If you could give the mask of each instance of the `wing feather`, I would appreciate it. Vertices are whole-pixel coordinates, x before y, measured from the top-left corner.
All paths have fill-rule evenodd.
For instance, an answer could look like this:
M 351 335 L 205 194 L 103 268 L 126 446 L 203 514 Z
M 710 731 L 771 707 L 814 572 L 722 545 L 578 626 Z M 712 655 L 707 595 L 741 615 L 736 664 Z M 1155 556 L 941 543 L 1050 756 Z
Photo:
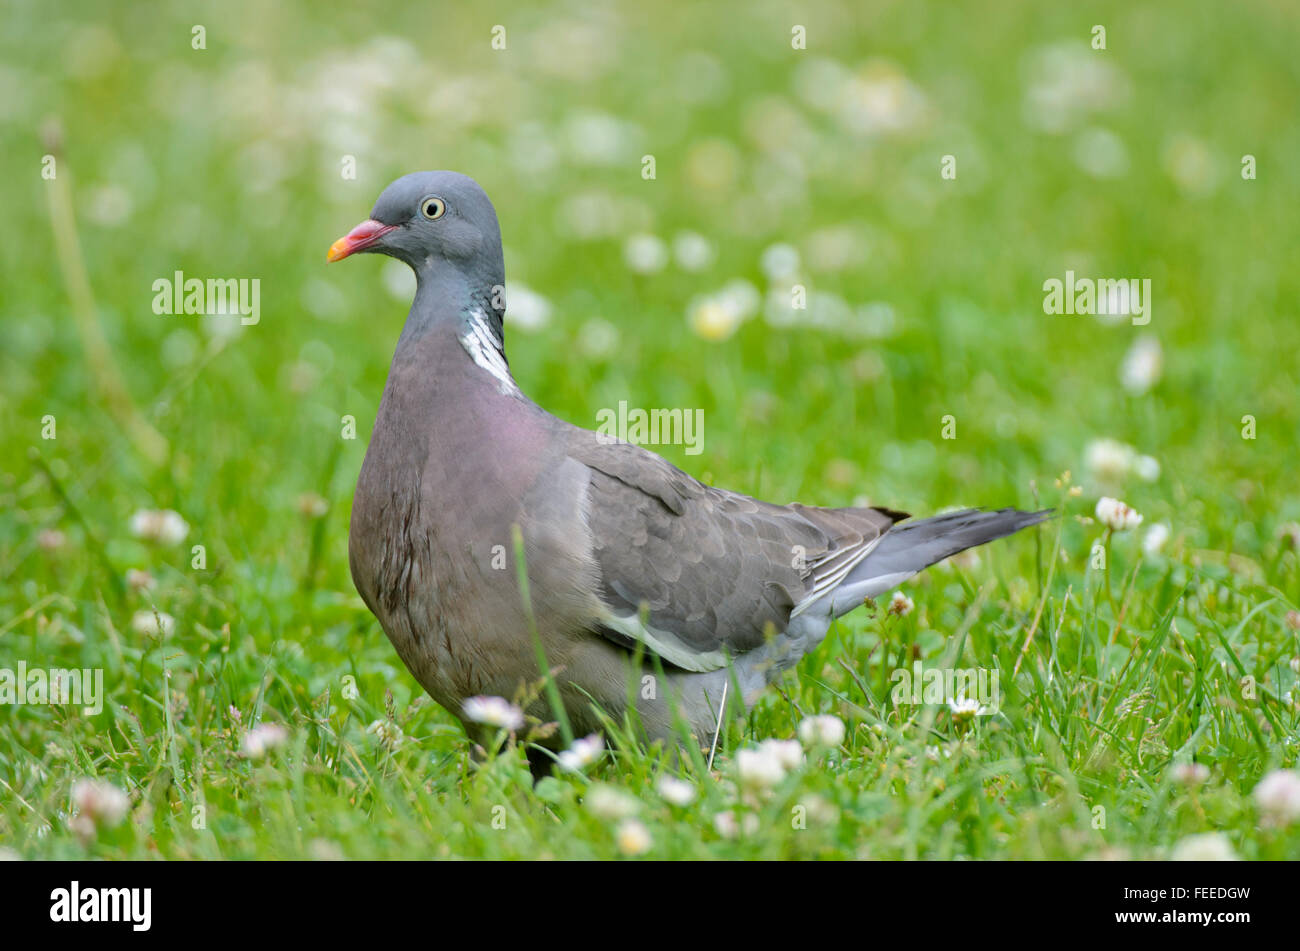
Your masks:
M 600 582 L 600 596 L 609 613 L 596 624 L 596 631 L 627 648 L 638 642 L 670 664 L 689 670 L 713 670 L 725 666 L 728 658 L 761 647 L 770 637 L 782 637 L 793 616 L 841 583 L 903 513 L 865 508 L 821 509 L 795 504 L 784 507 L 704 485 L 658 456 L 632 444 L 602 441 L 591 432 L 574 429 L 566 452 L 591 470 L 586 510 Z

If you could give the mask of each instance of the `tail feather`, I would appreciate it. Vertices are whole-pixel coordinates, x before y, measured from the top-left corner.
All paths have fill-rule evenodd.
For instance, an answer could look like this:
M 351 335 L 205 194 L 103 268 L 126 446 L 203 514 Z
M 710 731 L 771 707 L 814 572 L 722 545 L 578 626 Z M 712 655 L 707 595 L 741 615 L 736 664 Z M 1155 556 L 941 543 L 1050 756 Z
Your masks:
M 859 606 L 866 597 L 875 597 L 928 567 L 962 551 L 1014 533 L 1022 529 L 1042 522 L 1053 515 L 1052 509 L 1030 512 L 1008 508 L 992 511 L 969 509 L 945 514 L 894 527 L 884 535 L 871 553 L 849 573 L 841 584 L 830 596 L 833 614 L 837 617 Z

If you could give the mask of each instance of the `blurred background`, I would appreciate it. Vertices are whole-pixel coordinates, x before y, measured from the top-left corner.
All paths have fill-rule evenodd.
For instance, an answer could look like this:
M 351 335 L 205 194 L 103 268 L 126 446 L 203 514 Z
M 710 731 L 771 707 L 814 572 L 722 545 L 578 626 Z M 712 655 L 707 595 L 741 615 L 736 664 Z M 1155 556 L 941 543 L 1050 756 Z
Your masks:
M 0 109 L 5 209 L 3 419 L 9 460 L 19 461 L 45 412 L 60 416 L 59 456 L 72 467 L 105 466 L 95 496 L 128 509 L 143 496 L 183 507 L 229 542 L 223 511 L 262 507 L 240 530 L 270 532 L 299 489 L 345 499 L 410 294 L 411 279 L 396 262 L 369 260 L 327 269 L 323 249 L 364 216 L 387 181 L 412 169 L 457 168 L 482 182 L 500 211 L 512 290 L 508 355 L 527 392 L 558 413 L 587 426 L 602 405 L 703 406 L 707 421 L 704 469 L 748 490 L 837 504 L 857 495 L 921 510 L 952 502 L 1005 502 L 1032 477 L 1079 465 L 1082 442 L 1109 435 L 1158 456 L 1169 474 L 1210 467 L 1224 506 L 1249 502 L 1254 517 L 1294 503 L 1295 398 L 1297 181 L 1297 9 L 1289 3 L 1079 4 L 765 3 L 698 6 L 546 4 L 349 6 L 324 12 L 309 4 L 142 5 L 6 3 Z M 98 320 L 133 400 L 170 444 L 166 466 L 144 466 L 121 442 L 89 375 L 52 233 L 41 156 L 59 150 Z M 1072 268 L 1079 276 L 1151 278 L 1154 299 L 1149 327 L 1043 314 L 1041 283 Z M 178 269 L 191 276 L 260 277 L 262 322 L 251 328 L 220 318 L 155 316 L 151 282 Z M 1157 343 L 1164 371 L 1150 388 L 1122 386 L 1123 358 L 1143 335 Z M 341 413 L 361 420 L 363 432 L 328 486 L 318 482 Z M 960 437 L 935 460 L 940 417 L 955 415 Z M 1242 443 L 1240 416 L 1261 420 L 1259 443 Z M 791 313 L 788 288 L 809 287 L 808 311 Z M 1257 157 L 1258 179 L 1241 179 L 1244 154 Z M 807 50 L 792 50 L 792 26 L 806 27 Z M 1095 24 L 1106 26 L 1106 50 L 1091 48 Z M 942 156 L 955 156 L 956 179 L 941 178 Z M 643 155 L 655 157 L 655 180 L 642 179 Z M 193 25 L 204 26 L 206 49 L 192 49 Z M 727 317 L 705 307 L 722 294 Z
M 809 774 L 853 819 L 840 839 L 775 839 L 763 854 L 1041 857 L 1093 854 L 1088 807 L 1056 776 L 1006 768 L 992 793 L 965 752 L 939 755 L 929 728 L 883 715 L 871 732 L 837 655 L 883 688 L 891 665 L 940 654 L 953 631 L 973 625 L 969 662 L 1020 671 L 1027 621 L 1051 593 L 1047 632 L 1017 679 L 1007 678 L 1010 716 L 1024 724 L 981 739 L 990 763 L 1057 763 L 1057 737 L 1087 796 L 1123 795 L 1111 836 L 1139 855 L 1233 823 L 1245 856 L 1283 857 L 1284 838 L 1256 840 L 1246 799 L 1266 767 L 1295 762 L 1296 629 L 1300 628 L 1300 8 L 1291 0 L 1108 3 L 325 4 L 5 3 L 0 11 L 0 664 L 62 664 L 104 669 L 107 718 L 33 706 L 0 724 L 0 841 L 34 856 L 82 855 L 85 838 L 63 821 L 77 777 L 103 776 L 129 792 L 136 822 L 104 833 L 100 856 L 421 855 L 431 828 L 459 838 L 438 855 L 599 855 L 614 853 L 605 833 L 568 801 L 555 825 L 548 807 L 519 803 L 520 816 L 498 839 L 477 834 L 495 778 L 466 786 L 464 736 L 445 713 L 425 703 L 351 585 L 346 530 L 357 473 L 411 293 L 413 277 L 378 256 L 325 265 L 333 240 L 364 219 L 390 180 L 416 169 L 456 169 L 477 179 L 494 201 L 507 245 L 507 355 L 523 389 L 550 411 L 588 428 L 623 399 L 632 407 L 703 409 L 703 452 L 653 447 L 704 480 L 777 501 L 873 503 L 925 515 L 956 505 L 1058 505 L 1066 513 L 1055 582 L 1044 582 L 1054 535 L 984 549 L 909 586 L 917 612 L 892 627 L 858 612 L 790 687 L 807 710 L 827 709 L 854 720 L 854 769 Z M 1077 277 L 1151 280 L 1151 322 L 1044 314 L 1044 281 Z M 153 282 L 184 276 L 260 281 L 260 322 L 228 314 L 157 314 Z M 1142 530 L 1117 541 L 1104 605 L 1093 547 L 1100 496 L 1119 496 L 1144 514 Z M 1198 750 L 1217 770 L 1213 794 L 1165 808 L 1165 765 Z M 654 829 L 669 855 L 720 854 L 672 815 Z M 925 788 L 896 764 L 938 764 L 958 797 L 922 804 Z M 773 695 L 750 726 L 759 735 L 794 735 L 784 697 Z M 296 754 L 262 768 L 259 721 Z M 1237 702 L 1239 674 L 1255 674 L 1272 707 Z M 1180 630 L 1142 667 L 1129 665 L 1144 644 L 1161 644 L 1178 599 Z M 191 836 L 191 802 L 213 805 L 212 834 Z M 633 785 L 649 783 L 649 760 L 620 759 Z M 1096 728 L 1128 738 L 1110 756 Z M 792 308 L 794 286 L 807 288 L 806 308 Z

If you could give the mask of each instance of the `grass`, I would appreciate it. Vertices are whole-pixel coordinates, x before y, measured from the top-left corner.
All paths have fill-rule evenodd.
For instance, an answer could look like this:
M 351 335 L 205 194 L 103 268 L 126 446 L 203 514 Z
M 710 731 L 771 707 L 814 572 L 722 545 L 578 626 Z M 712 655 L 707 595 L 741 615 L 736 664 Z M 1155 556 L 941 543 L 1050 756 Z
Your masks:
M 0 846 L 27 858 L 610 857 L 622 854 L 607 786 L 632 796 L 655 858 L 1162 858 L 1190 835 L 1220 831 L 1242 858 L 1300 857 L 1300 827 L 1265 823 L 1251 792 L 1269 770 L 1296 766 L 1299 561 L 1282 528 L 1297 519 L 1298 190 L 1296 14 L 1279 4 L 1194 2 L 1051 9 L 1029 4 L 805 4 L 808 50 L 791 50 L 789 14 L 771 5 L 679 10 L 629 4 L 598 14 L 533 4 L 490 15 L 411 3 L 374 15 L 291 3 L 154 11 L 123 4 L 7 5 L 0 76 L 0 167 L 7 222 L 0 303 L 0 666 L 102 668 L 107 699 L 100 715 L 48 704 L 0 707 Z M 345 556 L 350 498 L 409 293 L 401 273 L 372 258 L 327 268 L 323 252 L 399 173 L 453 167 L 482 181 L 502 217 L 509 277 L 549 300 L 550 319 L 528 330 L 511 314 L 506 345 L 517 380 L 541 405 L 582 426 L 613 405 L 704 409 L 704 453 L 655 447 L 704 480 L 779 501 L 843 506 L 863 499 L 924 515 L 955 505 L 1057 505 L 1063 518 L 916 579 L 911 614 L 856 612 L 721 739 L 714 767 L 641 747 L 613 725 L 600 763 L 531 788 L 522 751 L 508 742 L 479 767 L 457 723 L 422 694 L 353 590 Z M 793 327 L 755 315 L 722 340 L 701 339 L 686 320 L 694 300 L 739 277 L 766 293 L 763 252 L 778 242 L 798 248 L 816 305 Z M 820 712 L 842 717 L 849 732 L 761 796 L 736 795 L 736 752 Z M 944 707 L 895 704 L 890 676 L 914 661 L 999 671 L 1001 713 L 962 722 Z M 1042 283 L 1071 269 L 1083 277 L 1150 277 L 1154 304 L 1149 326 L 1043 314 Z M 174 273 L 261 279 L 261 322 L 153 314 L 151 282 Z M 629 234 L 700 233 L 716 251 L 706 269 L 637 273 L 623 261 Z M 130 795 L 129 820 L 81 836 L 69 825 L 74 781 L 98 776 Z M 1116 533 L 1099 568 L 1094 504 L 1114 494 L 1171 531 L 1161 552 L 1144 554 L 1141 532 Z M 1158 479 L 1100 478 L 1085 465 L 1089 443 L 1115 438 L 1160 461 Z M 1164 374 L 1141 395 L 1119 385 L 1122 360 L 1142 334 L 1159 340 Z M 180 545 L 147 544 L 129 530 L 139 509 L 176 509 L 190 526 Z M 246 731 L 258 721 L 284 725 L 288 742 L 257 759 L 240 754 Z M 693 803 L 669 806 L 654 789 L 663 772 L 695 784 Z M 1195 760 L 1209 769 L 1203 783 L 1180 782 L 1173 764 Z M 155 610 L 175 619 L 169 636 L 142 634 Z M 1107 50 L 1089 48 L 1092 25 L 1107 26 Z M 494 24 L 507 26 L 507 50 L 489 48 Z M 731 813 L 742 836 L 719 832 L 717 814 Z M 153 576 L 147 592 L 126 583 L 131 569 Z M 56 154 L 57 179 L 40 177 L 44 154 Z M 191 49 L 193 24 L 206 26 L 206 50 Z M 1244 154 L 1257 157 L 1258 178 L 1241 178 Z M 946 154 L 956 155 L 957 179 L 939 175 Z

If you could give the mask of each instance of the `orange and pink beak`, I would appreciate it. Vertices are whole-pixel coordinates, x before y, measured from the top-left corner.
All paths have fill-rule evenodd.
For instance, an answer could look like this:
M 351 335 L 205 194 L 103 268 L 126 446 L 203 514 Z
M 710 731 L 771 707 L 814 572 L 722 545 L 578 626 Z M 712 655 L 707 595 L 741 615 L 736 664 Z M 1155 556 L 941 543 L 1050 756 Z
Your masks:
M 328 262 L 335 262 L 373 246 L 385 234 L 395 229 L 397 225 L 390 225 L 371 219 L 361 223 L 344 236 L 335 241 L 328 251 L 327 258 Z

